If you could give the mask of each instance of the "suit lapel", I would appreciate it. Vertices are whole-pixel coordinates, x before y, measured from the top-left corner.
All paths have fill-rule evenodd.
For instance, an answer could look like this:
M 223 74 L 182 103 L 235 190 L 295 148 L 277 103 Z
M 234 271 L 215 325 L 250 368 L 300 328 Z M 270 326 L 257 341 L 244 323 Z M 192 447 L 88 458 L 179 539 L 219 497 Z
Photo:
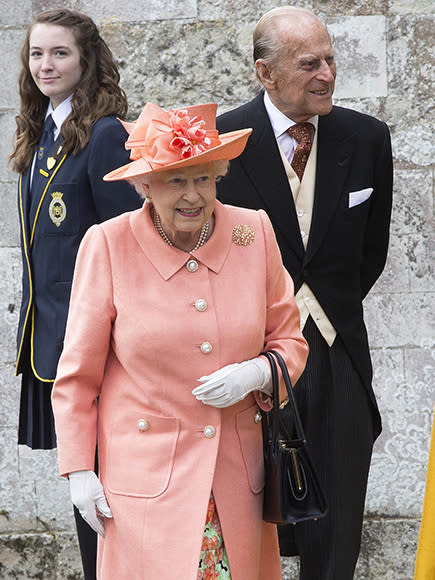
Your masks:
M 263 101 L 263 92 L 251 102 L 251 108 L 247 110 L 246 125 L 253 128 L 253 132 L 243 153 L 240 157 L 240 161 L 258 194 L 261 198 L 268 214 L 275 228 L 279 229 L 281 234 L 297 254 L 302 257 L 304 253 L 304 249 L 299 229 L 292 193 L 273 131 Z
M 304 263 L 309 261 L 321 245 L 328 229 L 333 215 L 336 211 L 338 202 L 342 194 L 346 177 L 348 173 L 355 145 L 355 135 L 350 133 L 344 136 L 337 135 L 337 130 L 334 111 L 328 115 L 319 119 L 319 127 L 315 191 L 313 212 L 309 238 Z

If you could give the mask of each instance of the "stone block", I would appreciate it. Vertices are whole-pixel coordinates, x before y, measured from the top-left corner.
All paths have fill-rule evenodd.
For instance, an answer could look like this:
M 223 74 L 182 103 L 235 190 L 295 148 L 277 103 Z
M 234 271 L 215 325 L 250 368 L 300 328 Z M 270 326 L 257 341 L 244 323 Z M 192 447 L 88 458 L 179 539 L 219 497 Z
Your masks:
M 116 35 L 117 39 L 115 45 L 122 77 L 122 84 L 129 97 L 131 118 L 135 118 L 148 100 L 164 107 L 171 107 L 189 104 L 214 101 L 224 105 L 242 102 L 252 98 L 255 92 L 250 82 L 254 77 L 248 57 L 240 47 L 236 36 L 232 35 L 232 28 L 221 22 L 214 23 L 202 22 L 191 23 L 173 21 L 169 22 L 148 24 L 143 26 L 131 25 L 127 27 L 113 24 L 104 26 L 104 35 L 112 46 L 111 38 Z M 242 79 L 242 82 L 234 82 L 234 79 Z M 251 69 L 249 75 L 244 71 Z M 159 55 L 158 59 L 152 56 Z
M 383 97 L 387 95 L 386 43 L 385 32 L 385 17 L 378 15 L 372 16 L 351 16 L 328 21 L 328 27 L 336 53 L 337 71 L 337 77 L 335 94 L 339 98 L 360 97 Z
M 96 22 L 103 23 L 106 19 L 117 18 L 123 21 L 136 24 L 141 22 L 196 18 L 197 14 L 197 0 L 167 0 L 163 2 L 160 0 L 126 0 L 121 3 L 117 0 L 93 0 L 87 4 L 86 11 Z
M 223 20 L 232 21 L 231 15 L 237 15 L 236 23 L 239 27 L 243 26 L 250 21 L 251 37 L 250 42 L 252 45 L 252 33 L 256 23 L 262 15 L 262 14 L 274 6 L 267 6 L 272 3 L 260 0 L 256 2 L 247 2 L 244 0 L 198 0 L 198 19 L 203 20 L 216 21 Z
M 369 341 L 372 348 L 381 348 L 387 346 L 394 348 L 403 346 L 416 347 L 421 347 L 434 338 L 434 319 L 433 314 L 435 306 L 435 293 L 418 293 L 412 295 L 405 291 L 399 294 L 384 295 L 375 293 L 369 295 L 364 301 L 365 318 L 369 334 Z
M 18 459 L 19 452 L 17 442 L 17 432 L 16 428 L 6 428 L 0 427 L 0 444 L 2 452 L 0 455 L 0 533 L 12 531 L 18 532 L 37 529 L 36 513 L 35 508 L 35 494 L 29 477 L 27 477 L 20 471 L 20 467 Z
M 409 288 L 409 265 L 406 253 L 408 246 L 408 236 L 401 236 L 391 235 L 390 240 L 386 264 L 382 274 L 370 292 L 371 294 L 376 293 L 386 294 L 403 292 L 404 290 Z
M 394 191 L 391 230 L 394 234 L 405 234 L 426 236 L 433 232 L 433 185 L 434 185 L 432 173 L 429 169 L 414 169 L 404 170 L 396 168 L 394 174 Z
M 435 5 L 433 0 L 391 0 L 391 11 L 402 14 L 419 13 L 419 14 L 423 13 L 426 14 L 435 13 Z
M 19 314 L 19 309 L 21 297 L 21 265 L 20 252 L 18 248 L 0 248 L 0 318 L 2 326 L 2 331 L 0 334 L 0 360 L 8 362 L 14 362 L 16 355 L 16 337 Z
M 20 54 L 21 48 L 25 35 L 25 31 L 21 29 L 2 29 L 0 36 L 0 70 L 2 70 L 2 90 L 0 93 L 0 108 L 8 108 L 14 110 L 18 108 L 19 99 L 18 94 L 18 85 L 17 80 L 20 67 Z
M 0 427 L 17 429 L 18 425 L 18 412 L 19 404 L 21 379 L 14 376 L 15 370 L 15 363 L 4 363 L 0 365 Z
M 17 205 L 17 186 L 16 182 L 0 182 L 0 247 L 15 247 L 19 245 L 19 227 Z
M 0 575 L 3 580 L 29 580 L 33 579 L 44 580 L 82 580 L 83 576 L 74 534 L 63 532 L 58 534 L 44 533 L 37 533 L 0 535 Z
M 70 498 L 68 480 L 59 476 L 56 450 L 33 450 L 20 444 L 19 449 L 19 461 L 21 480 L 27 480 L 31 485 L 33 496 L 35 515 L 38 523 L 44 530 L 74 529 L 72 506 Z M 50 493 L 45 493 L 48 488 Z
M 281 557 L 282 580 L 299 580 L 299 557 Z
M 355 580 L 410 580 L 413 576 L 419 524 L 416 520 L 400 519 L 383 520 L 379 519 L 367 519 L 364 523 L 363 529 L 361 551 L 355 574 Z
M 26 26 L 30 23 L 32 16 L 32 0 L 23 0 L 19 2 L 11 2 L 8 0 L 0 0 L 0 26 Z M 2 30 L 1 35 L 5 34 Z M 3 72 L 6 69 L 2 68 Z
M 383 431 L 375 444 L 369 477 L 366 507 L 366 511 L 369 516 L 383 514 L 392 517 L 399 514 L 408 517 L 419 517 L 424 493 L 425 475 L 432 418 L 433 393 L 435 389 L 433 349 L 428 348 L 396 349 L 385 348 L 372 351 L 374 374 L 373 384 L 383 422 Z
M 16 182 L 16 175 L 12 170 L 11 166 L 8 162 L 8 158 L 12 151 L 14 145 L 16 125 L 14 118 L 15 114 L 10 112 L 4 113 L 0 112 L 0 135 L 2 135 L 2 139 L 0 139 L 0 174 L 1 178 L 0 181 L 5 181 L 9 183 Z M 14 195 L 12 188 L 10 196 L 16 200 L 16 187 Z M 13 219 L 17 219 L 14 217 L 10 216 Z M 2 207 L 2 215 L 4 210 Z

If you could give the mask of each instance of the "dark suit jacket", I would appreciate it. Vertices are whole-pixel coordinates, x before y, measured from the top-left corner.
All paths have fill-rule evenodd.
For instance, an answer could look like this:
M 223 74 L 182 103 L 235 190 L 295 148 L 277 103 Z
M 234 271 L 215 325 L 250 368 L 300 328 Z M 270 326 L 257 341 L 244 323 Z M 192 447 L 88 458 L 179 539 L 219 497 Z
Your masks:
M 34 373 L 41 381 L 54 381 L 59 356 L 62 351 L 73 273 L 77 251 L 82 237 L 90 226 L 129 210 L 137 209 L 143 202 L 133 188 L 126 182 L 103 182 L 102 177 L 107 172 L 129 162 L 129 155 L 124 146 L 128 134 L 115 117 L 103 117 L 94 125 L 89 143 L 78 155 L 64 155 L 59 149 L 62 139 L 58 138 L 51 153 L 56 164 L 48 171 L 48 177 L 30 197 L 30 167 L 19 179 L 18 201 L 23 267 L 23 290 L 17 341 L 18 350 L 16 373 L 20 373 L 31 364 Z
M 292 194 L 261 94 L 250 102 L 217 118 L 217 126 L 220 133 L 250 127 L 254 130 L 242 155 L 231 162 L 229 173 L 219 184 L 219 199 L 223 202 L 255 209 L 263 208 L 271 218 L 286 267 L 294 279 L 296 293 L 304 281 L 308 284 L 343 341 L 373 403 L 376 432 L 380 431 L 380 419 L 371 385 L 372 371 L 366 330 L 363 319 L 362 301 L 381 273 L 386 260 L 392 199 L 392 157 L 389 131 L 386 124 L 374 118 L 349 109 L 336 107 L 327 115 L 319 118 L 316 176 L 313 213 L 308 245 L 305 252 L 301 237 Z M 373 187 L 373 192 L 367 200 L 349 208 L 349 193 Z

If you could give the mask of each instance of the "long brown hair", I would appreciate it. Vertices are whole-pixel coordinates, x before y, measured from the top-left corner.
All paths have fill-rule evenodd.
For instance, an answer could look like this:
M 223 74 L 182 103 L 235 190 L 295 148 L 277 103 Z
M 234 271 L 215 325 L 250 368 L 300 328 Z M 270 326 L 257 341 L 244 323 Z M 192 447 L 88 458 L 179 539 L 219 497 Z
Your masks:
M 61 127 L 64 153 L 76 154 L 86 146 L 91 136 L 92 128 L 96 121 L 104 116 L 115 115 L 124 119 L 128 108 L 126 95 L 119 85 L 120 76 L 111 52 L 91 18 L 81 13 L 65 9 L 55 9 L 40 13 L 29 28 L 21 52 L 22 67 L 19 77 L 20 111 L 16 118 L 16 140 L 15 147 L 9 159 L 13 161 L 13 170 L 21 174 L 32 162 L 34 153 L 41 134 L 45 115 L 50 99 L 43 95 L 34 82 L 29 69 L 29 39 L 33 26 L 38 23 L 51 24 L 71 29 L 80 52 L 80 62 L 83 73 L 71 99 L 72 111 Z

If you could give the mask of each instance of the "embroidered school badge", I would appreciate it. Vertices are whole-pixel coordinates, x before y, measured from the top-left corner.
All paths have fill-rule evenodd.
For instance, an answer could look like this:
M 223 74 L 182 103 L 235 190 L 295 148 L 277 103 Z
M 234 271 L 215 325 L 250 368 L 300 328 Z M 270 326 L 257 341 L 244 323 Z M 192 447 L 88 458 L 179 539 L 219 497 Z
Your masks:
M 48 157 L 47 160 L 47 166 L 48 170 L 51 170 L 54 166 L 56 162 L 56 159 L 53 157 Z
M 59 227 L 66 217 L 67 211 L 66 205 L 62 198 L 64 193 L 58 192 L 51 193 L 52 199 L 49 206 L 49 214 L 50 218 L 55 225 Z

